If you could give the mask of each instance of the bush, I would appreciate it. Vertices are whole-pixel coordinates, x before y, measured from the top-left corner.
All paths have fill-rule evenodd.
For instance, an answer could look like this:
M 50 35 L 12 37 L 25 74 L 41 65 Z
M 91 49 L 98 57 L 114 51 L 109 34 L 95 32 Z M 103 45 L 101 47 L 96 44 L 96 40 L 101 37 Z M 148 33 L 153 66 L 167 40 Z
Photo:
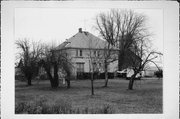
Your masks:
M 25 102 L 18 102 L 20 103 L 16 103 L 15 106 L 15 112 L 16 114 L 23 113 L 27 110 L 26 109 L 27 106 Z
M 46 74 L 42 74 L 41 76 L 40 74 L 40 80 L 48 80 L 48 76 Z
M 111 114 L 115 112 L 115 110 L 112 106 L 108 104 L 104 104 L 101 108 L 92 109 L 91 112 L 93 114 Z
M 35 100 L 36 101 L 28 102 L 22 102 L 16 103 L 15 108 L 15 113 L 18 114 L 22 113 L 35 114 L 64 114 L 71 113 L 71 104 L 68 100 L 60 99 L 55 102 L 56 103 L 49 104 L 48 105 L 47 100 L 45 97 L 41 97 Z
M 163 76 L 163 71 L 161 70 L 156 71 L 154 74 L 157 76 L 155 77 L 162 78 Z
M 15 75 L 15 80 L 24 81 L 25 83 L 26 79 L 23 75 L 22 75 Z
M 91 79 L 91 73 L 83 72 L 82 73 L 78 73 L 77 75 L 77 79 Z M 94 79 L 105 79 L 105 73 L 101 73 L 95 72 L 94 73 L 93 77 L 94 75 Z M 108 78 L 113 79 L 114 77 L 114 73 L 110 72 L 108 72 Z
M 52 108 L 52 112 L 56 114 L 67 114 L 71 113 L 71 107 L 72 109 L 71 102 L 69 101 L 64 99 L 60 99 L 58 100 L 53 104 L 51 108 Z
M 48 100 L 44 97 L 41 97 L 39 98 L 34 101 L 28 102 L 24 102 L 16 103 L 15 108 L 15 113 L 18 114 L 22 113 L 35 114 L 41 114 L 42 112 L 42 111 L 46 105 L 46 103 L 44 103 Z
M 106 104 L 99 108 L 94 108 L 90 109 L 87 107 L 83 109 L 77 108 L 72 109 L 71 101 L 66 99 L 59 99 L 53 103 L 51 104 L 47 103 L 47 99 L 45 97 L 41 97 L 31 102 L 22 102 L 16 103 L 15 108 L 15 113 L 18 114 L 111 114 L 115 112 L 114 108 L 110 105 Z

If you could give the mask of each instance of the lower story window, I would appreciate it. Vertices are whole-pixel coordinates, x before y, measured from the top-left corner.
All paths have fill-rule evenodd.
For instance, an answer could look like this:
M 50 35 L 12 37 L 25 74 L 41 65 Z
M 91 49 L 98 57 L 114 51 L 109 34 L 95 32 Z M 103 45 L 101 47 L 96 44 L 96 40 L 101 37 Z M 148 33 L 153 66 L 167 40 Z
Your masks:
M 76 63 L 77 67 L 77 72 L 84 72 L 84 63 Z

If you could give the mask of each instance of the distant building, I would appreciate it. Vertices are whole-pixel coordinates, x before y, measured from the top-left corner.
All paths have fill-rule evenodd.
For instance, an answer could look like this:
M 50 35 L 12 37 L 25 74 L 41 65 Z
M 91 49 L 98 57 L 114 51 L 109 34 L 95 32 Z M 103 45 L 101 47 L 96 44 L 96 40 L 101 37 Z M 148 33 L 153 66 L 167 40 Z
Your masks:
M 90 58 L 98 58 L 95 60 L 99 60 L 98 63 L 94 64 L 96 65 L 96 70 L 98 70 L 100 72 L 104 72 L 104 59 L 98 57 L 98 56 L 103 55 L 105 44 L 106 46 L 106 41 L 103 40 L 86 31 L 82 31 L 82 27 L 81 29 L 80 27 L 78 33 L 71 37 L 54 49 L 55 52 L 66 52 L 68 57 L 70 57 L 72 63 L 74 67 L 73 70 L 73 75 L 77 76 L 78 75 L 82 73 L 89 73 L 90 71 L 90 65 L 91 61 Z M 117 69 L 117 61 L 115 61 L 111 63 L 110 64 L 108 67 L 108 72 L 115 72 Z M 115 50 L 114 48 L 114 52 L 117 52 L 116 48 Z
M 150 67 L 144 71 L 144 76 L 147 77 L 151 77 L 155 76 L 155 72 L 159 70 L 158 69 L 157 67 L 151 67 L 153 66 Z

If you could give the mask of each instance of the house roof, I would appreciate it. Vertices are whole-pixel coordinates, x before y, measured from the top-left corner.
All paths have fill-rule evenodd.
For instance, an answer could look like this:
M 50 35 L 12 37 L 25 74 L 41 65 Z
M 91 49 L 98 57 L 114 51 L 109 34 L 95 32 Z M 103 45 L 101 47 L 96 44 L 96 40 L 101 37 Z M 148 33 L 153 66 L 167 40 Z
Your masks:
M 68 39 L 67 39 L 53 50 L 59 50 L 71 48 L 82 48 L 89 49 L 87 48 L 98 49 L 104 49 L 107 45 L 107 41 L 101 39 L 86 31 L 82 31 L 81 27 L 80 29 L 79 27 L 79 32 L 77 33 L 73 36 Z M 138 65 L 141 60 L 141 58 L 140 58 L 135 54 L 131 51 L 129 50 L 125 52 L 124 57 L 122 62 L 124 62 L 122 66 L 123 69 L 126 68 L 130 66 Z M 113 45 L 111 49 L 116 50 L 118 50 L 118 48 L 114 47 Z M 134 60 L 134 62 L 131 61 Z
M 81 27 L 80 29 L 79 27 L 79 32 L 77 33 L 73 36 L 68 39 L 55 48 L 55 50 L 57 50 L 69 48 L 86 48 L 99 49 L 103 49 L 105 47 L 106 43 L 106 41 L 101 39 L 90 33 L 86 31 L 82 31 Z

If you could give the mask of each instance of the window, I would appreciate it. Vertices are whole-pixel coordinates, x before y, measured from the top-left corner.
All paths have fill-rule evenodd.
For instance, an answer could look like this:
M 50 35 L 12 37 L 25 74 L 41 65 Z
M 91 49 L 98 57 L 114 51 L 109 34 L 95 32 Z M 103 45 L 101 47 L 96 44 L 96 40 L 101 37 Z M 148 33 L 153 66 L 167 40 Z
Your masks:
M 99 65 L 100 68 L 102 66 L 100 62 Z
M 94 68 L 98 65 L 94 62 L 93 65 Z
M 100 55 L 100 51 L 97 51 L 98 58 Z
M 77 72 L 84 72 L 84 63 L 76 63 L 77 65 Z
M 76 56 L 78 56 L 78 49 L 76 49 Z
M 80 56 L 82 56 L 82 50 L 80 50 Z
M 68 55 L 68 53 L 65 53 L 66 58 Z
M 76 49 L 76 54 L 77 58 L 78 56 L 82 56 L 82 50 L 80 50 Z
M 96 56 L 96 51 L 94 51 L 94 55 Z
M 98 71 L 98 67 L 96 62 L 94 62 L 93 65 L 93 69 L 95 72 Z

